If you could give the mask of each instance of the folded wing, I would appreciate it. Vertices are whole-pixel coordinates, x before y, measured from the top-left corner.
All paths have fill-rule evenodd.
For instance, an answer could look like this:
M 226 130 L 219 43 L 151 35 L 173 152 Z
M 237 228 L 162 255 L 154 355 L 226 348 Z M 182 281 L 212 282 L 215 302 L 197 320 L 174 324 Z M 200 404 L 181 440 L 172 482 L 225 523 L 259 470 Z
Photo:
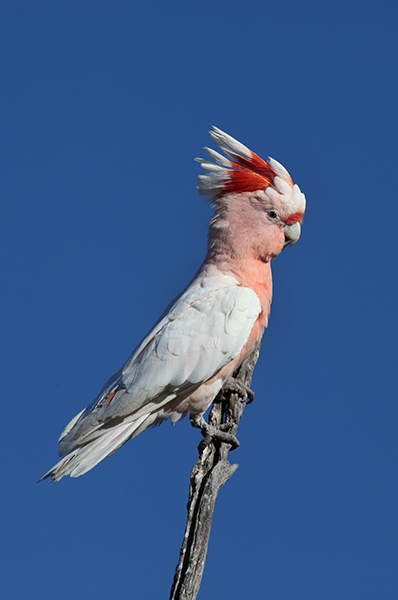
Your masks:
M 253 290 L 240 286 L 233 277 L 224 276 L 217 282 L 204 278 L 192 283 L 134 352 L 122 369 L 109 380 L 94 403 L 77 415 L 66 428 L 59 440 L 60 455 L 70 452 L 78 446 L 90 444 L 102 436 L 110 436 L 111 429 L 118 428 L 122 433 L 119 445 L 112 444 L 112 452 L 129 438 L 133 437 L 151 425 L 167 416 L 167 404 L 176 398 L 191 393 L 237 356 L 245 345 L 253 326 L 261 311 L 260 301 Z

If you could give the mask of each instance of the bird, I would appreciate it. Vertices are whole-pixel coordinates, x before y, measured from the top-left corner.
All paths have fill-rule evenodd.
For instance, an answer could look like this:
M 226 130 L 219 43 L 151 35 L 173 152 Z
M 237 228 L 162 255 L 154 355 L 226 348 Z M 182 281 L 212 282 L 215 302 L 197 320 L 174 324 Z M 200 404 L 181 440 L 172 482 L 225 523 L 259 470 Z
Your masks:
M 272 295 L 271 262 L 287 247 L 298 241 L 306 205 L 305 196 L 284 167 L 271 157 L 266 161 L 216 126 L 209 133 L 221 152 L 205 147 L 209 158 L 197 160 L 204 172 L 199 174 L 197 189 L 209 202 L 214 212 L 209 224 L 207 253 L 203 263 L 189 285 L 166 309 L 149 333 L 139 344 L 119 371 L 106 382 L 96 399 L 72 419 L 59 437 L 59 461 L 39 481 L 48 478 L 53 482 L 65 476 L 78 477 L 86 473 L 128 441 L 147 429 L 169 418 L 174 423 L 189 414 L 194 425 L 203 426 L 203 415 L 227 380 L 259 343 L 268 324 Z

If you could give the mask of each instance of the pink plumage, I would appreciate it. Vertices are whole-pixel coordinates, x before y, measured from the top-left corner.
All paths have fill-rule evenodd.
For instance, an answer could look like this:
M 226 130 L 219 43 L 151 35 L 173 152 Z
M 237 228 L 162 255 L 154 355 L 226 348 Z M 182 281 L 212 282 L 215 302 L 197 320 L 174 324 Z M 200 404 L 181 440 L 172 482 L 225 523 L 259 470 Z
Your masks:
M 135 350 L 120 370 L 107 381 L 95 401 L 75 417 L 66 427 L 59 440 L 59 454 L 64 457 L 42 477 L 57 481 L 67 474 L 76 477 L 85 473 L 128 441 L 152 425 L 169 418 L 174 422 L 188 414 L 199 415 L 206 410 L 226 380 L 251 352 L 267 326 L 272 296 L 271 262 L 286 246 L 294 244 L 300 236 L 300 225 L 305 209 L 305 198 L 284 167 L 271 158 L 266 162 L 232 137 L 214 127 L 210 134 L 226 156 L 206 147 L 212 161 L 197 158 L 205 172 L 198 176 L 198 191 L 209 199 L 216 211 L 209 225 L 208 251 L 204 262 L 191 282 Z

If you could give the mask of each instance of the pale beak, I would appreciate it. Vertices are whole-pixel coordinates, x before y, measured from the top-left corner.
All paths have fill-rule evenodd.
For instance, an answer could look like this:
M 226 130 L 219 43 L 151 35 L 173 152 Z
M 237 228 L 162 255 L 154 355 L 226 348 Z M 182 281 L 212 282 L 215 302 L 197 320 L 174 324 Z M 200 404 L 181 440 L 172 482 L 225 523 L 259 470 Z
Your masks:
M 297 222 L 291 225 L 285 225 L 284 228 L 284 232 L 285 238 L 284 249 L 288 246 L 294 245 L 298 240 L 300 237 L 301 231 L 301 227 L 299 222 Z

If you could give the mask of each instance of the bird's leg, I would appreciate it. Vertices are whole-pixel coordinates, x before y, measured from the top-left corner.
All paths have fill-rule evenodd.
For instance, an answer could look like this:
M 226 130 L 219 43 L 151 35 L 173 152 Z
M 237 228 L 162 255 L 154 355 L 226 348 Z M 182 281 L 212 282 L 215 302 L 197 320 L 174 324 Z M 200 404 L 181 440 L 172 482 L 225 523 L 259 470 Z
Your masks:
M 224 385 L 225 388 L 234 392 L 238 393 L 242 398 L 242 399 L 246 401 L 246 404 L 250 404 L 254 399 L 254 391 L 250 387 L 246 385 L 241 381 L 232 376 L 230 376 L 226 381 Z
M 201 429 L 202 434 L 204 443 L 207 444 L 216 439 L 224 443 L 231 445 L 231 450 L 238 448 L 240 444 L 237 438 L 233 434 L 222 431 L 216 427 L 209 424 L 204 419 L 202 414 L 190 414 L 190 421 L 193 427 Z

